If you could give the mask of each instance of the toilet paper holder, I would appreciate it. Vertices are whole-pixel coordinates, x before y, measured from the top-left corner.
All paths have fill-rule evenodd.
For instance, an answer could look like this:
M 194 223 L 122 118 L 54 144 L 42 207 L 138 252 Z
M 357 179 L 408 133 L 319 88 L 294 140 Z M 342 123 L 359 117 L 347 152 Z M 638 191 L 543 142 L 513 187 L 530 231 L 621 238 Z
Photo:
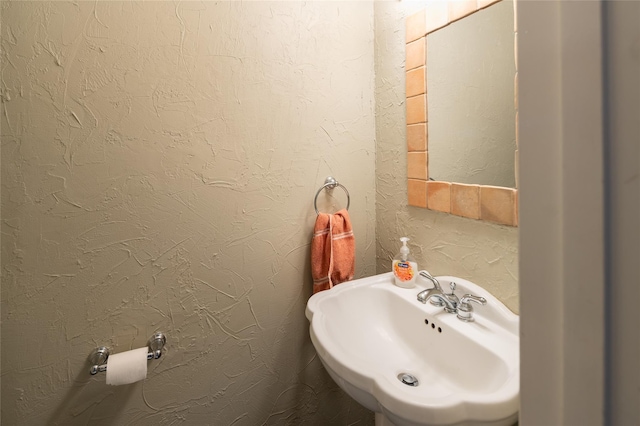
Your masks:
M 107 368 L 107 364 L 106 363 L 110 353 L 109 348 L 102 346 L 95 349 L 89 356 L 89 360 L 92 365 L 90 369 L 90 374 L 94 375 L 100 372 L 106 372 Z M 148 360 L 161 358 L 162 351 L 166 343 L 166 338 L 164 334 L 160 332 L 156 332 L 148 341 L 148 347 L 150 351 L 147 355 Z

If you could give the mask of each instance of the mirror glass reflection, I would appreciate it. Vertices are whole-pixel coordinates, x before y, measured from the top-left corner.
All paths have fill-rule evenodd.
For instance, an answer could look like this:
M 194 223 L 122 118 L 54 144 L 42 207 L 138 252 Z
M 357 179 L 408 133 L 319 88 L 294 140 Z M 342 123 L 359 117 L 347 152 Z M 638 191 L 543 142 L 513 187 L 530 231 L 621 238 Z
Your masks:
M 515 187 L 515 132 L 514 79 L 515 71 L 514 48 L 514 26 L 513 5 L 511 1 L 504 0 L 427 35 L 427 79 L 429 176 L 434 180 L 473 184 Z

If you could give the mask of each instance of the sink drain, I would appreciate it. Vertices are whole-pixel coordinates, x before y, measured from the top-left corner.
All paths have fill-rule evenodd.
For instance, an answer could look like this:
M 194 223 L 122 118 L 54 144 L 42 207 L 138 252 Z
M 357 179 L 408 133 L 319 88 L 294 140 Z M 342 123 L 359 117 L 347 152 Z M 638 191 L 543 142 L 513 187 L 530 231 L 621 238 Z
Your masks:
M 416 387 L 419 385 L 418 379 L 414 376 L 410 374 L 406 373 L 400 373 L 397 377 L 402 383 L 409 386 Z

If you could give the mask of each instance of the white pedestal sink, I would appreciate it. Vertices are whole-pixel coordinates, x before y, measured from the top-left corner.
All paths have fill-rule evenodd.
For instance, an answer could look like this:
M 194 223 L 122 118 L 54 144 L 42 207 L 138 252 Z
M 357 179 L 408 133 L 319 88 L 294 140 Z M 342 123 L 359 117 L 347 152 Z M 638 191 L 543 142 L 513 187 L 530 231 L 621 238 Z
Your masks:
M 445 290 L 453 280 L 457 285 L 456 293 L 460 296 L 469 293 L 487 298 L 487 305 L 475 307 L 474 322 L 464 322 L 439 307 L 417 301 L 417 293 L 432 286 L 429 281 L 420 278 L 417 288 L 405 289 L 393 286 L 393 274 L 388 273 L 340 284 L 330 290 L 315 294 L 308 301 L 306 315 L 310 323 L 310 335 L 321 361 L 331 376 L 342 389 L 362 405 L 376 413 L 376 425 L 513 425 L 517 420 L 519 405 L 519 319 L 491 294 L 467 280 L 448 276 L 437 277 Z

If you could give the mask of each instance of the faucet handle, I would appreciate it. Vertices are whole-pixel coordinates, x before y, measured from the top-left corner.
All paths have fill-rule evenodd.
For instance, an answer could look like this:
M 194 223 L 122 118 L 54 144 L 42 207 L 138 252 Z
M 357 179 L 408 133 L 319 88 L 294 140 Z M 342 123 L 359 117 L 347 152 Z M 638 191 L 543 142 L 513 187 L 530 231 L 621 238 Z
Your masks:
M 468 302 L 473 302 L 477 303 L 481 305 L 486 305 L 487 301 L 484 297 L 477 296 L 470 294 L 465 294 L 461 299 L 460 303 L 463 303 L 468 304 Z
M 446 311 L 450 313 L 456 313 L 457 311 L 457 307 L 460 301 L 460 300 L 456 294 L 455 295 L 456 283 L 451 281 L 450 285 L 451 293 L 445 295 L 445 296 L 449 301 L 453 307 L 451 308 L 445 308 Z
M 484 297 L 477 296 L 470 294 L 465 294 L 460 300 L 457 309 L 457 318 L 463 321 L 468 322 L 472 322 L 476 319 L 473 318 L 473 306 L 468 302 L 473 302 L 482 305 L 486 305 L 487 301 Z

